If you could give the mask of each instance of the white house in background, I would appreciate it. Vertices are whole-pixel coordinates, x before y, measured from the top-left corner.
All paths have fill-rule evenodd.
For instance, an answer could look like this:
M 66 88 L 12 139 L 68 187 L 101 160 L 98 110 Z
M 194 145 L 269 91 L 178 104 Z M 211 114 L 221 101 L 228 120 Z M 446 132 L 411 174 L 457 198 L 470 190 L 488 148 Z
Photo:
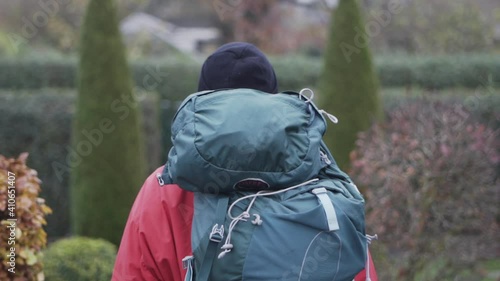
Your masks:
M 338 1 L 340 0 L 297 0 L 294 2 L 300 5 L 316 5 L 319 3 L 324 5 L 329 8 L 336 8 L 338 5 Z
M 126 39 L 136 36 L 144 36 L 146 33 L 154 44 L 159 44 L 163 43 L 174 47 L 182 52 L 190 54 L 199 54 L 199 46 L 200 46 L 207 42 L 212 42 L 217 40 L 220 36 L 218 29 L 211 27 L 179 27 L 171 23 L 162 20 L 149 14 L 140 12 L 131 14 L 122 20 L 120 24 L 120 30 Z

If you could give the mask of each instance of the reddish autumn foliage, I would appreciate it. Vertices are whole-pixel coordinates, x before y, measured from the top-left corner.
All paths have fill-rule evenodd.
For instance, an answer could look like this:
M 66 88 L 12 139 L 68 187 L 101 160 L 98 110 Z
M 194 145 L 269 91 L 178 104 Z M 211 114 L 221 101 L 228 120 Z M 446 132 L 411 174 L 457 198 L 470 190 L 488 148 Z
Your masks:
M 51 209 L 46 205 L 44 200 L 39 197 L 41 180 L 37 177 L 37 172 L 26 166 L 27 153 L 23 153 L 16 159 L 12 158 L 8 159 L 0 154 L 0 219 L 1 223 L 0 238 L 0 254 L 2 262 L 0 266 L 0 280 L 28 281 L 35 280 L 44 280 L 40 257 L 41 251 L 46 245 L 47 237 L 42 225 L 46 225 L 45 216 L 51 213 Z
M 436 254 L 444 254 L 453 261 L 470 262 L 483 258 L 494 258 L 500 250 L 498 242 L 499 225 L 498 198 L 500 192 L 499 175 L 500 153 L 499 130 L 495 131 L 474 121 L 472 115 L 461 106 L 423 100 L 399 107 L 391 112 L 384 124 L 378 124 L 359 136 L 355 151 L 351 154 L 352 166 L 351 174 L 359 186 L 363 187 L 367 202 L 367 219 L 370 232 L 378 233 L 382 244 L 392 253 L 405 253 L 409 260 L 409 265 L 415 267 L 415 260 L 429 258 Z

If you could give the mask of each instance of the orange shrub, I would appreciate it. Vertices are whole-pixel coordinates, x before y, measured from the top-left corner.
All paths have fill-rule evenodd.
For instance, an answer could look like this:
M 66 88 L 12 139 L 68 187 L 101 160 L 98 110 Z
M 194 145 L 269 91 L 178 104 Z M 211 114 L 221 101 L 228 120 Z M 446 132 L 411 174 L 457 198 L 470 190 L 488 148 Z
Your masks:
M 40 281 L 44 279 L 40 257 L 42 248 L 46 247 L 47 237 L 43 227 L 46 223 L 45 216 L 52 212 L 43 199 L 39 197 L 41 180 L 37 176 L 37 172 L 26 166 L 27 153 L 23 153 L 16 159 L 12 158 L 8 159 L 0 155 L 0 253 L 1 260 L 0 269 L 0 280 L 29 281 Z

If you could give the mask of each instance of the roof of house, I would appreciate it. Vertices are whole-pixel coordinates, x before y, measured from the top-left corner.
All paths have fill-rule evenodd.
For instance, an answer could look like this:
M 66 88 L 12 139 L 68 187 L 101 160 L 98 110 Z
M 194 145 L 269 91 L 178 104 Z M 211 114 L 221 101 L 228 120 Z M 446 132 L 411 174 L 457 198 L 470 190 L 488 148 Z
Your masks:
M 201 41 L 205 41 L 217 39 L 219 36 L 219 32 L 217 28 L 211 27 L 179 27 L 171 23 L 162 20 L 154 16 L 142 12 L 138 12 L 130 15 L 123 19 L 120 25 L 120 29 L 125 36 L 132 36 L 137 34 L 148 33 L 153 37 L 167 43 L 183 52 L 190 53 L 196 53 L 198 44 Z

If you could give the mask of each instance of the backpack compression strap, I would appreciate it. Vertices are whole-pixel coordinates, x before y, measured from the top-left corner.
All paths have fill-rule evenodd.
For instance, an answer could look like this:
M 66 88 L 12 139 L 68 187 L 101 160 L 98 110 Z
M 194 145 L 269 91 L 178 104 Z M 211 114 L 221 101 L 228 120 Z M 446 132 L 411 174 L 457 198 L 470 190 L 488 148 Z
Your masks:
M 212 265 L 217 253 L 218 245 L 223 239 L 224 235 L 224 224 L 229 201 L 229 197 L 226 195 L 220 195 L 218 201 L 215 214 L 216 222 L 209 237 L 209 243 L 207 248 L 198 273 L 197 274 L 198 278 L 195 279 L 198 281 L 208 281 Z

